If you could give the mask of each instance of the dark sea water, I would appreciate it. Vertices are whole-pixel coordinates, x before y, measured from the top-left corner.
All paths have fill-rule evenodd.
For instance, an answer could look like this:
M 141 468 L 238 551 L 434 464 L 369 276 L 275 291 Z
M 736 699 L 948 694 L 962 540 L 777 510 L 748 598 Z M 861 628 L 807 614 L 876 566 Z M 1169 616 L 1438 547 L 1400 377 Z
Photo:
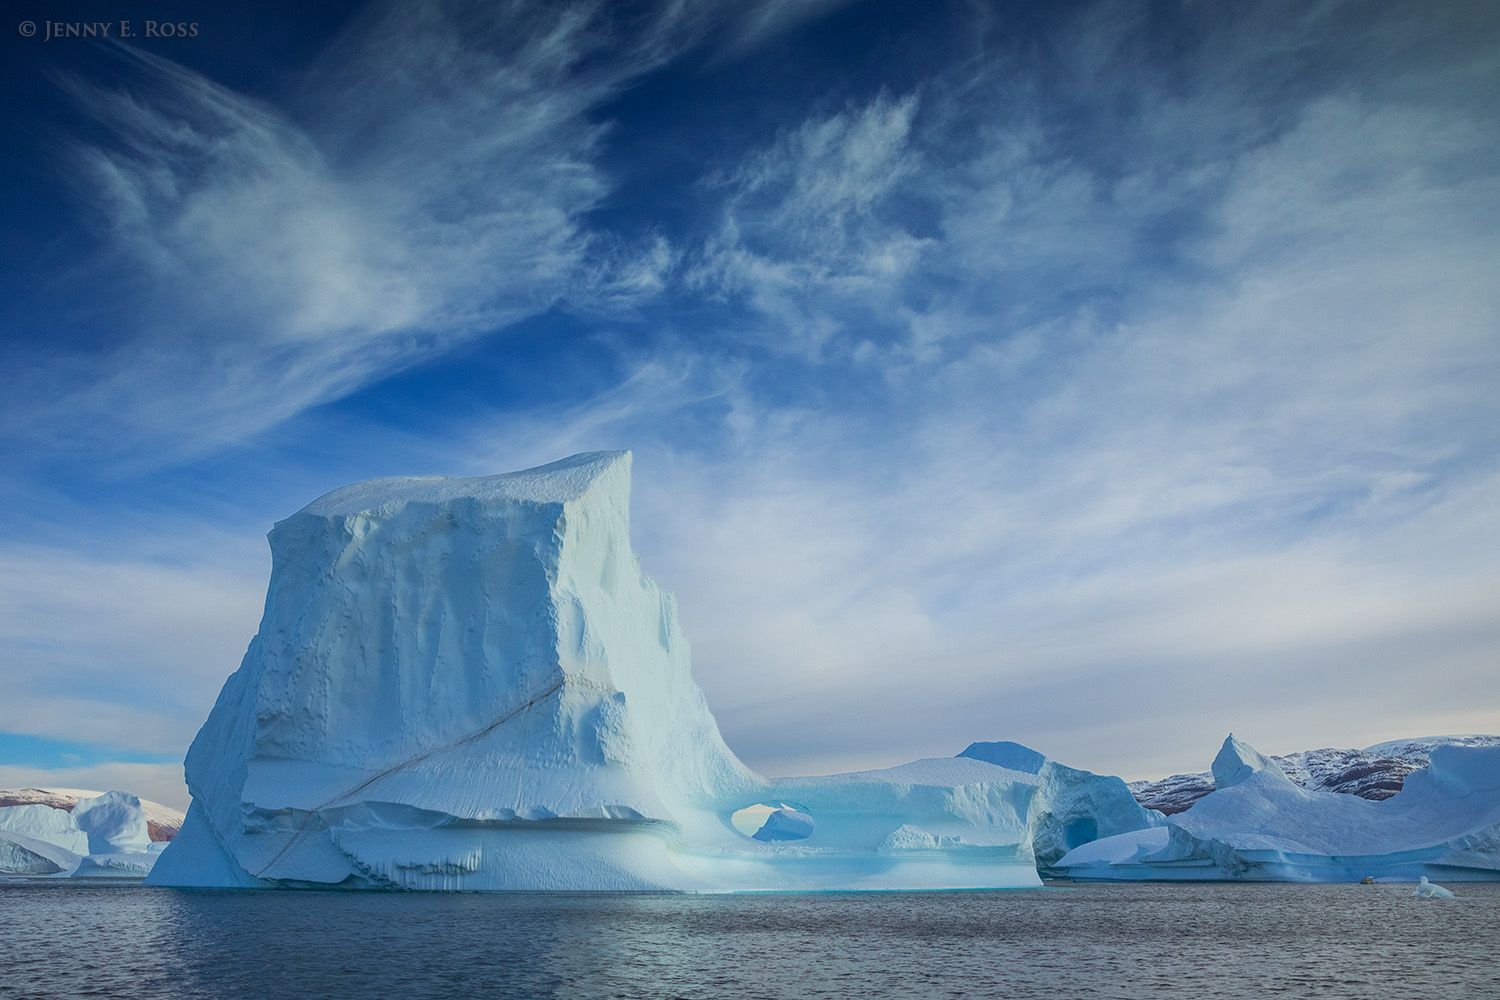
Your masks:
M 1060 885 L 1037 891 L 720 896 L 467 894 L 187 891 L 126 886 L 0 881 L 0 997 L 258 997 L 686 997 L 1409 998 L 1500 999 L 1500 884 L 1457 885 L 1458 900 L 1414 900 L 1408 886 L 1176 885 L 1096 886 Z

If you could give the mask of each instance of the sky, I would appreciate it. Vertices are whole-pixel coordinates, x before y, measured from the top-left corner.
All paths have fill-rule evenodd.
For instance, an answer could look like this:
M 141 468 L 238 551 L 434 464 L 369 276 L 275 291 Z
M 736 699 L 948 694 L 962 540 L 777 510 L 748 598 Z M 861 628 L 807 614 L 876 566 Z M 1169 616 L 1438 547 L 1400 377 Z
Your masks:
M 0 783 L 122 788 L 184 806 L 180 758 L 259 623 L 272 524 L 335 486 L 380 475 L 501 473 L 600 448 L 634 451 L 633 541 L 646 572 L 677 594 L 699 681 L 732 749 L 764 774 L 821 773 L 956 753 L 973 739 L 1016 739 L 1075 766 L 1136 778 L 1204 768 L 1229 730 L 1270 753 L 1441 733 L 1500 732 L 1500 18 L 1492 3 L 1069 3 L 666 0 L 642 3 L 442 2 L 420 5 L 76 4 L 68 19 L 132 22 L 131 39 L 52 38 L 7 29 L 0 192 Z

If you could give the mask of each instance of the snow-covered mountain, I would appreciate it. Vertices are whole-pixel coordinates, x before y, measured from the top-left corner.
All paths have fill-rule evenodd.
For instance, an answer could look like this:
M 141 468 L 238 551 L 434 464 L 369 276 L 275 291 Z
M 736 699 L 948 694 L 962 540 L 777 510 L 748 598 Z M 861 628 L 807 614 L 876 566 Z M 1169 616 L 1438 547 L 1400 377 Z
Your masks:
M 1400 791 L 1408 775 L 1427 766 L 1433 749 L 1440 746 L 1483 747 L 1500 746 L 1500 735 L 1457 735 L 1428 737 L 1387 742 L 1361 749 L 1323 748 L 1272 757 L 1286 777 L 1303 788 L 1349 794 L 1370 800 L 1386 800 Z M 1172 775 L 1162 779 L 1133 782 L 1128 786 L 1140 804 L 1169 816 L 1183 812 L 1215 789 L 1215 784 L 1210 771 Z

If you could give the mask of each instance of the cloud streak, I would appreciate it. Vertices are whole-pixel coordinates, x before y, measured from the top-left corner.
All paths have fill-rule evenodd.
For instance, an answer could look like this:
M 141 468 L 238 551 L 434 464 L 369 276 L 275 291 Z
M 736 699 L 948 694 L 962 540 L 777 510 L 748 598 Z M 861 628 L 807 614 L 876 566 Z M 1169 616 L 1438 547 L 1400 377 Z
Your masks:
M 1169 84 L 1136 23 L 1099 9 L 1070 64 L 1043 69 L 1002 58 L 794 126 L 725 178 L 721 222 L 705 239 L 693 280 L 746 308 L 723 355 L 757 359 L 766 350 L 801 358 L 729 395 L 723 451 L 711 456 L 669 441 L 637 467 L 668 482 L 642 486 L 643 522 L 672 526 L 642 541 L 679 591 L 707 686 L 733 744 L 763 767 L 797 769 L 956 751 L 951 735 L 1024 738 L 1099 768 L 1186 767 L 1184 732 L 1206 748 L 1229 727 L 1259 731 L 1274 749 L 1480 724 L 1486 716 L 1450 703 L 1500 705 L 1487 671 L 1500 641 L 1499 562 L 1472 549 L 1497 528 L 1485 498 L 1497 471 L 1495 217 L 1494 136 L 1474 104 L 1435 97 L 1495 75 L 1495 63 L 1404 61 L 1382 48 L 1412 26 L 1343 24 L 1347 40 L 1329 42 L 1324 16 L 1212 28 Z M 1136 99 L 1115 129 L 1144 137 L 1123 150 L 1078 133 L 1057 110 L 1076 100 L 1087 123 L 1102 80 Z M 1354 91 L 1350 68 L 1386 58 L 1426 85 Z M 1267 69 L 1304 80 L 1291 91 L 1265 84 Z M 1047 103 L 1020 101 L 1044 85 L 1063 90 Z M 1210 51 L 1256 52 L 1257 60 L 1215 61 Z M 787 399 L 784 384 L 815 387 Z
M 106 86 L 69 76 L 62 81 L 94 126 L 71 150 L 76 188 L 92 205 L 106 236 L 110 267 L 129 291 L 99 337 L 111 347 L 84 355 L 18 356 L 9 385 L 6 427 L 53 447 L 114 458 L 123 438 L 135 461 L 175 461 L 233 444 L 380 378 L 572 299 L 607 313 L 659 290 L 668 252 L 658 239 L 634 244 L 589 229 L 585 219 L 609 188 L 595 160 L 606 129 L 592 114 L 628 82 L 696 43 L 715 25 L 740 23 L 771 38 L 767 5 L 693 11 L 675 3 L 615 14 L 597 4 L 508 3 L 497 10 L 459 3 L 421 5 L 379 4 L 364 13 L 299 77 L 296 97 L 277 105 L 244 96 L 172 62 L 123 46 L 117 52 L 124 83 Z
M 67 737 L 158 754 L 182 750 L 212 701 L 222 678 L 237 663 L 258 618 L 264 591 L 264 560 L 247 551 L 232 559 L 238 544 L 225 537 L 197 532 L 192 539 L 178 538 L 182 552 L 214 553 L 191 561 L 139 557 L 120 551 L 89 554 L 49 547 L 9 544 L 0 547 L 0 653 L 6 664 L 6 731 Z

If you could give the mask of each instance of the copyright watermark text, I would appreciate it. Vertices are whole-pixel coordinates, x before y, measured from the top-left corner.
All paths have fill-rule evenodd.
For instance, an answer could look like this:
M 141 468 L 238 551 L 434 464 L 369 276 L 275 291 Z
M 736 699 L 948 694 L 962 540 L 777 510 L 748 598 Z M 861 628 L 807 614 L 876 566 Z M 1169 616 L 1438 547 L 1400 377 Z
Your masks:
M 140 20 L 92 21 L 22 20 L 16 27 L 20 36 L 26 38 L 38 37 L 45 42 L 73 39 L 187 38 L 199 37 L 199 22 Z

